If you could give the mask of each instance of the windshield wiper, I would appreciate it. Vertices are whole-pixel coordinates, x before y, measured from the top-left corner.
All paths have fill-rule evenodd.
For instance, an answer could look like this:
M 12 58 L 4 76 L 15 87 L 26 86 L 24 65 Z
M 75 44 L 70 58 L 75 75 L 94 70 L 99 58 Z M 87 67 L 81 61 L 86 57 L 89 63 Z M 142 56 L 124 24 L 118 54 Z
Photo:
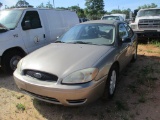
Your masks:
M 64 43 L 66 42 L 60 41 L 55 41 L 55 43 Z
M 0 23 L 0 29 L 4 31 L 8 31 L 9 29 L 7 27 Z
M 79 44 L 93 44 L 90 42 L 86 42 L 80 41 L 77 41 L 73 42 L 69 42 L 67 43 Z

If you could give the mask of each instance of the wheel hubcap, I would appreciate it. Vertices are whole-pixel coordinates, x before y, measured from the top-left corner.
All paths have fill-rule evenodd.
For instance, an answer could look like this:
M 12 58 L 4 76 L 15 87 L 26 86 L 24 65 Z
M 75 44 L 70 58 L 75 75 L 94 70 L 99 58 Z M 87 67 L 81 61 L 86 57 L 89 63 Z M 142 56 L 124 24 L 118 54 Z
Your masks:
M 116 72 L 117 71 L 113 70 L 111 76 L 110 80 L 111 78 L 110 83 L 110 94 L 112 95 L 114 92 L 116 84 L 116 80 L 117 76 L 116 77 Z
M 10 66 L 12 70 L 15 70 L 17 67 L 17 65 L 21 58 L 20 56 L 13 56 L 11 60 L 10 61 Z

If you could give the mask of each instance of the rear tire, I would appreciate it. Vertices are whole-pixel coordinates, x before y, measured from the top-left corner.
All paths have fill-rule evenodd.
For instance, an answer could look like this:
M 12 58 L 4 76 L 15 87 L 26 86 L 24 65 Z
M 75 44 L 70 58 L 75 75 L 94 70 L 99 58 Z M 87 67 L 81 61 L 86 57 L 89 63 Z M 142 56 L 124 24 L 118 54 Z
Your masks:
M 13 72 L 17 67 L 17 65 L 19 61 L 23 56 L 24 58 L 24 54 L 20 51 L 16 50 L 11 50 L 13 51 L 9 51 L 5 53 L 2 57 L 2 69 L 6 72 L 13 73 Z
M 105 89 L 103 97 L 105 100 L 113 98 L 116 88 L 117 84 L 118 77 L 119 75 L 119 71 L 117 65 L 113 65 L 110 70 L 108 76 L 106 83 Z

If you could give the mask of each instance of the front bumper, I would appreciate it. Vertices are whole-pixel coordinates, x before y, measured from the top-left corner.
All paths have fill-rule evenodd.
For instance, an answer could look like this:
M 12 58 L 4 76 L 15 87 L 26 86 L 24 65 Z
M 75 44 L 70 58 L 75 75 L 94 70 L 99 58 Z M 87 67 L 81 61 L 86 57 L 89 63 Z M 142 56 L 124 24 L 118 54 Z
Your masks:
M 142 31 L 138 30 L 133 30 L 138 36 L 138 38 L 160 38 L 160 31 L 154 30 L 140 30 Z
M 42 81 L 40 82 L 34 82 L 39 80 L 28 77 L 21 75 L 15 71 L 14 74 L 14 78 L 16 85 L 17 83 L 18 88 L 24 91 L 35 98 L 40 100 L 56 104 L 58 104 L 66 106 L 77 106 L 87 104 L 96 100 L 103 94 L 105 86 L 105 84 L 107 76 L 106 76 L 101 79 L 97 81 L 92 81 L 84 84 L 70 85 L 65 85 L 49 82 Z
M 156 28 L 152 25 L 149 26 L 148 24 L 147 28 L 145 25 L 144 28 L 140 28 L 139 24 L 140 26 L 140 24 L 135 23 L 131 23 L 130 26 L 134 32 L 138 35 L 138 38 L 160 38 L 160 28 L 158 27 Z

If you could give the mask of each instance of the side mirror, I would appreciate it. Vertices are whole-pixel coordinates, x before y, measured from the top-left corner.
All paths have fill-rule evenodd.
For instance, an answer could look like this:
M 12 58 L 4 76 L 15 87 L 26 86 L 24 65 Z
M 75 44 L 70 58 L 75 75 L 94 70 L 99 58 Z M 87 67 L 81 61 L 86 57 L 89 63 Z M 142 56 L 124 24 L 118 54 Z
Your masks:
M 23 27 L 24 31 L 25 30 L 31 29 L 31 25 L 30 21 L 25 21 L 25 25 Z
M 122 42 L 125 43 L 131 42 L 131 38 L 122 38 Z

